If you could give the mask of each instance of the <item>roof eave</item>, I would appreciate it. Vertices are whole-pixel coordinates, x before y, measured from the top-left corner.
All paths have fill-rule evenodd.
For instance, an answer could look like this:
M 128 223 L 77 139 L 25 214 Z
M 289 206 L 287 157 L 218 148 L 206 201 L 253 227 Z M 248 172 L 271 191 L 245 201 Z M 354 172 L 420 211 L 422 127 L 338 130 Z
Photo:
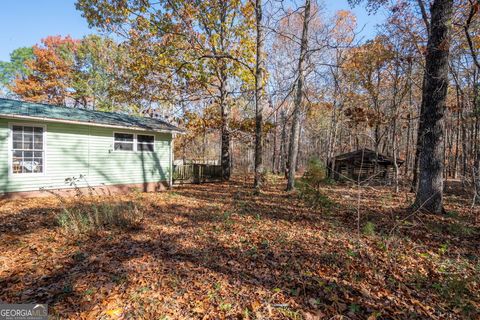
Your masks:
M 185 134 L 185 131 L 180 129 L 149 129 L 140 127 L 132 126 L 133 127 L 127 126 L 122 126 L 90 122 L 60 119 L 56 119 L 44 117 L 38 117 L 19 115 L 8 114 L 4 114 L 0 113 L 0 118 L 25 120 L 40 121 L 58 123 L 63 123 L 84 125 L 100 127 L 104 127 L 120 129 L 128 129 L 142 131 L 151 132 L 168 133 Z

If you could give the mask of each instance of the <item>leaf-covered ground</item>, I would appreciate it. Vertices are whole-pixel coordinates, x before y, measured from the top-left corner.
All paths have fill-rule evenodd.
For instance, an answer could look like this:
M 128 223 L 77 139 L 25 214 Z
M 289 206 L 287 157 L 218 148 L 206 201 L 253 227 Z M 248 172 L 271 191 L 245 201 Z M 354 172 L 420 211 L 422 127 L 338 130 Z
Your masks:
M 322 186 L 323 193 L 330 199 L 321 209 L 311 209 L 296 196 L 283 192 L 284 180 L 273 179 L 263 194 L 253 195 L 250 187 L 239 181 L 224 183 L 182 186 L 163 193 L 122 196 L 123 201 L 137 201 L 145 216 L 139 228 L 102 231 L 88 236 L 67 235 L 57 224 L 55 216 L 60 212 L 60 201 L 55 198 L 32 199 L 0 202 L 0 300 L 12 303 L 36 301 L 49 303 L 50 313 L 62 318 L 83 319 L 331 319 L 380 319 L 475 319 L 480 317 L 480 224 L 467 199 L 451 194 L 447 197 L 447 216 L 435 216 L 410 212 L 406 209 L 413 195 L 405 192 L 394 195 L 389 188 L 363 188 L 359 197 L 357 188 L 346 186 Z M 361 217 L 359 234 L 356 218 L 359 212 Z

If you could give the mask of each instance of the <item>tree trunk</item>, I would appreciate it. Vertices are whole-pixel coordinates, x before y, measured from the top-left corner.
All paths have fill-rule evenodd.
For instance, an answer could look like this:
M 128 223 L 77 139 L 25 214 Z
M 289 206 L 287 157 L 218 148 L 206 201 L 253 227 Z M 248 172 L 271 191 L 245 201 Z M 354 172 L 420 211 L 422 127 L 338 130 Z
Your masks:
M 379 153 L 380 137 L 379 124 L 377 123 L 375 124 L 374 135 L 375 139 L 374 143 L 375 159 L 373 171 L 373 172 L 374 177 L 377 173 L 378 169 L 378 159 Z
M 399 170 L 397 160 L 397 155 L 396 126 L 397 128 L 396 120 L 397 122 L 396 116 L 393 120 L 392 140 L 393 154 L 394 175 L 394 181 L 395 193 L 399 193 L 399 183 L 398 174 Z
M 297 152 L 297 156 L 295 166 L 295 171 L 299 171 L 299 170 L 301 163 L 303 152 L 303 146 L 304 148 L 302 137 L 302 131 L 300 128 L 298 131 L 297 145 L 298 143 Z M 298 124 L 302 123 L 302 119 L 299 119 Z
M 227 79 L 228 79 L 226 62 L 222 59 L 218 61 L 220 64 L 218 72 L 219 84 L 220 82 L 219 91 L 219 102 L 221 114 L 221 155 L 222 177 L 224 181 L 229 181 L 231 174 L 231 158 L 230 139 L 229 116 L 230 111 L 227 102 Z M 221 23 L 220 34 L 220 42 L 221 52 L 224 52 L 226 47 L 225 40 L 225 33 L 224 26 L 226 19 L 226 6 L 221 6 L 220 25 Z
M 474 87 L 475 91 L 474 96 L 474 103 L 475 125 L 475 131 L 474 144 L 475 148 L 474 163 L 474 170 L 472 180 L 475 185 L 475 189 L 477 193 L 475 199 L 475 204 L 480 203 L 480 148 L 478 144 L 478 133 L 480 129 L 480 115 L 479 117 L 480 109 L 480 83 L 475 83 Z
M 423 123 L 421 117 L 421 116 L 424 112 L 424 105 L 423 101 L 422 101 L 419 112 L 420 116 L 420 118 L 418 122 L 416 146 L 415 153 L 413 171 L 413 176 L 411 188 L 410 192 L 417 192 L 418 186 L 419 163 L 422 145 L 423 131 L 424 133 L 423 127 Z M 422 85 L 423 89 L 425 86 L 425 75 L 423 81 Z
M 462 146 L 462 173 L 461 177 L 462 181 L 462 185 L 465 186 L 466 182 L 467 174 L 467 158 L 468 154 L 467 137 L 467 131 L 465 118 L 463 110 L 464 103 L 462 102 L 461 123 Z
M 452 171 L 452 175 L 453 179 L 456 179 L 457 177 L 457 171 L 459 156 L 459 139 L 460 133 L 459 114 L 457 114 L 458 119 L 457 117 L 456 131 L 455 144 L 454 159 Z
M 285 176 L 287 176 L 286 172 L 286 160 L 287 156 L 286 152 L 287 138 L 287 121 L 286 117 L 285 110 L 282 109 L 280 113 L 282 126 L 281 138 L 280 153 L 280 171 L 285 173 Z
M 409 112 L 407 115 L 407 140 L 406 151 L 404 169 L 404 174 L 405 180 L 408 176 L 408 172 L 410 164 L 410 139 L 411 133 L 410 135 L 411 129 L 411 116 Z
M 277 110 L 275 110 L 274 115 L 274 122 L 273 135 L 273 139 L 272 166 L 272 170 L 271 170 L 273 174 L 277 174 L 278 173 L 277 164 L 277 135 L 278 119 Z M 271 101 L 270 99 L 269 104 L 271 109 L 273 110 L 273 106 Z
M 255 120 L 256 124 L 255 133 L 255 148 L 254 187 L 257 191 L 261 189 L 263 176 L 263 161 L 262 156 L 263 148 L 262 144 L 263 132 L 263 100 L 264 92 L 263 83 L 264 81 L 263 76 L 265 67 L 264 54 L 264 32 L 262 24 L 262 0 L 256 0 L 255 10 L 256 18 L 256 62 L 255 85 Z
M 292 118 L 292 126 L 290 140 L 288 160 L 288 174 L 287 191 L 293 190 L 294 188 L 296 168 L 298 153 L 300 126 L 300 113 L 303 101 L 303 90 L 305 67 L 305 63 L 308 45 L 308 29 L 310 17 L 310 12 L 311 0 L 305 0 L 303 26 L 298 65 L 298 77 L 296 87 L 296 95 L 294 103 L 294 108 Z
M 231 160 L 230 153 L 230 133 L 228 121 L 229 116 L 229 112 L 228 107 L 226 103 L 226 77 L 223 73 L 221 77 L 220 90 L 220 97 L 221 119 L 221 156 L 222 176 L 224 181 L 229 181 L 231 174 L 231 168 L 230 164 Z
M 336 107 L 336 103 L 334 103 L 332 110 L 329 138 L 328 142 L 326 162 L 327 166 L 327 174 L 328 178 L 333 178 L 334 173 L 333 171 L 335 167 L 335 155 L 334 155 L 336 143 L 337 128 Z
M 207 128 L 204 120 L 203 127 L 203 133 L 202 150 L 203 160 L 204 164 L 206 160 L 206 154 L 207 136 Z
M 416 192 L 417 190 L 418 182 L 419 160 L 421 151 L 421 147 L 422 143 L 421 144 L 422 137 L 421 133 L 423 128 L 421 122 L 420 120 L 418 125 L 417 132 L 417 138 L 415 151 L 413 167 L 412 172 L 413 170 L 413 174 L 410 192 Z M 422 112 L 422 110 L 420 110 L 420 115 Z
M 443 165 L 444 114 L 448 82 L 448 65 L 450 41 L 449 37 L 452 12 L 453 0 L 434 0 L 431 9 L 431 28 L 427 46 L 426 67 L 424 77 L 422 99 L 422 112 L 420 120 L 423 124 L 422 137 L 421 141 L 422 145 L 419 162 L 419 180 L 415 206 L 433 213 L 443 213 Z

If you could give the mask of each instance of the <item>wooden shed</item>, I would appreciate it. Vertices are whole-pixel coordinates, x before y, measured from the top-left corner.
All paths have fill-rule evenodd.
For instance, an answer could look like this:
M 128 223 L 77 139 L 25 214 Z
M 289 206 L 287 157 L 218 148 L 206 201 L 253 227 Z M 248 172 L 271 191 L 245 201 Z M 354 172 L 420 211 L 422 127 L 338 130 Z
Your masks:
M 359 179 L 363 181 L 367 180 L 372 181 L 389 183 L 393 180 L 394 172 L 394 161 L 393 157 L 378 153 L 373 150 L 365 148 L 351 152 L 337 155 L 329 165 L 329 175 L 336 180 L 346 180 L 351 179 L 356 181 Z M 397 158 L 396 162 L 398 166 L 402 165 L 404 161 Z

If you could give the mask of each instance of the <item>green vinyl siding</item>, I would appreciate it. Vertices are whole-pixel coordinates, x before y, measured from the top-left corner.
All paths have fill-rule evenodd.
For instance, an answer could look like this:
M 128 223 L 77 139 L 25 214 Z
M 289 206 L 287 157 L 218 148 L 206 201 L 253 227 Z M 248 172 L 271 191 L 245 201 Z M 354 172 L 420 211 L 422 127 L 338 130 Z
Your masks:
M 55 189 L 70 187 L 65 182 L 66 178 L 85 176 L 85 181 L 79 182 L 78 186 L 86 186 L 87 183 L 92 186 L 106 185 L 133 184 L 168 181 L 171 170 L 171 133 L 154 133 L 124 129 L 119 129 L 82 125 L 0 119 L 0 193 L 26 191 L 35 191 L 41 188 Z M 10 127 L 11 123 L 39 125 L 46 125 L 45 152 L 45 169 L 43 174 L 28 174 L 20 175 L 12 174 L 9 169 L 9 141 Z M 115 132 L 155 135 L 155 152 L 128 151 L 114 151 L 113 136 Z

